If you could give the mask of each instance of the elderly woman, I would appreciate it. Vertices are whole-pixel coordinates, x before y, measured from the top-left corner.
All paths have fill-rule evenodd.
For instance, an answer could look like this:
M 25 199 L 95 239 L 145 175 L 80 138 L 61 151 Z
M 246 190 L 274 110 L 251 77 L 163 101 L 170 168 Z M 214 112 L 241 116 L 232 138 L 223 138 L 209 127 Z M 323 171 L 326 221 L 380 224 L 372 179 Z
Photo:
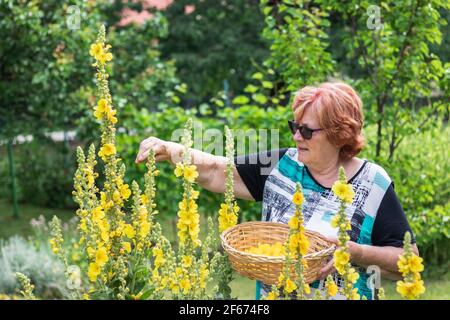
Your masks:
M 238 198 L 263 202 L 262 220 L 287 223 L 294 212 L 292 201 L 296 183 L 301 184 L 305 197 L 303 208 L 305 228 L 319 232 L 336 242 L 337 229 L 331 227 L 330 221 L 338 208 L 338 198 L 331 192 L 331 187 L 338 178 L 339 166 L 343 167 L 355 193 L 354 201 L 347 209 L 346 213 L 351 222 L 350 240 L 349 245 L 352 265 L 357 266 L 360 277 L 356 285 L 360 294 L 370 299 L 374 299 L 374 293 L 367 282 L 370 274 L 366 273 L 367 266 L 378 266 L 382 276 L 393 279 L 399 278 L 397 267 L 398 256 L 402 253 L 403 238 L 406 231 L 411 231 L 404 212 L 395 193 L 393 182 L 383 168 L 369 161 L 356 157 L 363 147 L 364 141 L 361 131 L 363 124 L 362 102 L 357 94 L 350 86 L 343 83 L 324 83 L 316 87 L 306 87 L 298 91 L 292 104 L 294 120 L 287 121 L 296 147 L 255 154 L 237 158 L 234 173 L 235 196 Z M 213 192 L 221 193 L 225 191 L 225 174 L 226 158 L 192 149 L 192 157 L 199 171 L 198 183 L 204 188 Z M 135 162 L 140 162 L 147 158 L 150 148 L 155 150 L 157 160 L 179 161 L 183 147 L 179 144 L 151 137 L 142 142 Z M 310 285 L 315 289 L 324 290 L 324 278 L 331 273 L 339 287 L 343 284 L 331 261 L 320 272 L 320 280 Z M 261 160 L 275 155 L 277 162 L 272 165 L 268 175 L 261 170 L 265 166 Z M 262 294 L 266 294 L 269 288 L 263 284 L 260 289 Z M 418 254 L 417 247 L 413 245 L 414 251 Z

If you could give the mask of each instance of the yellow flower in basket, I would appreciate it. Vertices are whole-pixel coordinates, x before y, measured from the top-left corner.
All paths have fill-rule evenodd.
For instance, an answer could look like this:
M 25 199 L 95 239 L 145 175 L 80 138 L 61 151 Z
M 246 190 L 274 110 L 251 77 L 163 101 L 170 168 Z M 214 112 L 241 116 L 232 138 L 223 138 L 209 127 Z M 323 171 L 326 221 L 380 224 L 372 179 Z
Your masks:
M 260 244 L 256 247 L 252 247 L 246 250 L 247 253 L 262 255 L 269 256 L 275 256 L 273 257 L 279 256 L 283 256 L 284 254 L 284 250 L 283 243 L 279 242 L 278 242 L 271 245 L 272 244 L 263 243 L 265 244 Z

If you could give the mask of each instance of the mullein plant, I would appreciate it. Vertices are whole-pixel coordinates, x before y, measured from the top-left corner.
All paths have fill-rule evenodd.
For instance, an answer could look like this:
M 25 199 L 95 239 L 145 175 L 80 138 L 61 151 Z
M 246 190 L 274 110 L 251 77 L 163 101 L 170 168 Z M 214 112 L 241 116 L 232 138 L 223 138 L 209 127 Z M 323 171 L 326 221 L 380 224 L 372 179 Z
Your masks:
M 142 266 L 147 264 L 146 258 L 151 247 L 151 231 L 154 216 L 157 212 L 154 201 L 155 191 L 154 178 L 158 173 L 154 164 L 154 155 L 149 157 L 148 172 L 145 178 L 145 191 L 143 195 L 134 181 L 131 188 L 124 181 L 125 167 L 116 153 L 115 138 L 117 119 L 109 90 L 107 64 L 114 58 L 109 51 L 111 46 L 105 43 L 105 29 L 102 25 L 96 42 L 90 48 L 90 54 L 95 60 L 96 75 L 98 91 L 98 101 L 93 111 L 94 116 L 101 124 L 101 145 L 98 154 L 104 164 L 105 182 L 101 190 L 94 183 L 99 174 L 94 170 L 97 163 L 95 146 L 90 145 L 87 157 L 79 146 L 77 150 L 78 169 L 75 173 L 73 197 L 79 208 L 76 213 L 80 220 L 78 228 L 81 235 L 80 246 L 84 251 L 88 264 L 86 272 L 89 285 L 78 288 L 81 298 L 110 298 L 125 299 L 135 297 L 146 289 L 150 275 Z M 56 220 L 51 225 L 52 236 L 50 240 L 53 252 L 63 261 L 67 270 L 67 262 L 62 244 L 63 240 L 60 230 L 60 223 Z M 133 192 L 132 215 L 127 215 L 124 209 Z
M 21 291 L 19 292 L 25 299 L 30 300 L 36 300 L 36 296 L 35 298 L 33 291 L 34 289 L 34 285 L 33 285 L 28 277 L 22 273 L 18 272 L 16 272 L 16 278 L 17 280 L 20 284 L 23 290 L 19 290 Z
M 76 212 L 79 219 L 78 230 L 80 234 L 78 257 L 84 257 L 88 262 L 82 273 L 67 265 L 66 253 L 63 249 L 63 239 L 59 220 L 55 218 L 51 225 L 51 237 L 50 242 L 53 252 L 64 262 L 67 277 L 73 280 L 75 275 L 79 277 L 79 285 L 74 287 L 74 298 L 91 299 L 166 299 L 201 299 L 210 298 L 222 289 L 218 286 L 207 289 L 208 284 L 223 266 L 221 254 L 217 252 L 210 261 L 209 257 L 211 248 L 218 247 L 217 235 L 211 219 L 208 220 L 209 232 L 204 244 L 199 240 L 200 218 L 196 201 L 200 193 L 193 188 L 198 174 L 196 166 L 192 164 L 189 149 L 192 144 L 192 119 L 187 121 L 182 140 L 184 145 L 183 160 L 177 164 L 174 172 L 177 177 L 182 177 L 183 189 L 183 197 L 179 204 L 178 221 L 177 225 L 179 245 L 177 253 L 173 250 L 169 241 L 162 235 L 161 226 L 153 219 L 158 212 L 155 201 L 156 190 L 155 179 L 158 175 L 155 163 L 155 154 L 151 150 L 147 162 L 147 172 L 144 179 L 145 189 L 142 194 L 137 183 L 133 181 L 131 189 L 124 181 L 125 168 L 117 154 L 115 143 L 115 127 L 117 120 L 108 85 L 107 63 L 112 61 L 111 46 L 105 43 L 105 28 L 101 26 L 97 40 L 90 48 L 90 54 L 95 60 L 93 66 L 97 69 L 98 102 L 93 111 L 93 116 L 100 122 L 102 135 L 99 156 L 104 164 L 105 183 L 101 189 L 95 183 L 99 175 L 94 169 L 97 163 L 95 146 L 91 145 L 86 156 L 81 148 L 77 149 L 78 167 L 74 177 L 74 200 L 79 206 Z M 230 195 L 227 203 L 232 204 L 233 213 L 237 213 L 238 208 Z M 125 214 L 125 207 L 131 203 L 131 214 Z M 233 221 L 233 217 L 227 217 L 228 221 Z
M 348 232 L 351 228 L 350 222 L 345 213 L 345 210 L 348 205 L 352 203 L 355 194 L 350 184 L 347 184 L 344 169 L 340 166 L 339 173 L 339 179 L 333 184 L 332 189 L 333 193 L 337 196 L 340 201 L 339 212 L 331 219 L 331 226 L 334 228 L 338 228 L 338 248 L 334 253 L 334 266 L 343 279 L 343 286 L 341 292 L 348 300 L 360 300 L 360 296 L 357 288 L 354 288 L 354 285 L 360 276 L 355 269 L 351 266 L 348 242 L 350 239 Z
M 209 262 L 208 255 L 202 254 L 202 244 L 199 238 L 200 226 L 200 217 L 196 201 L 200 192 L 194 189 L 194 185 L 198 175 L 197 169 L 195 165 L 191 163 L 191 158 L 190 149 L 193 143 L 192 138 L 192 119 L 188 119 L 184 131 L 182 139 L 182 143 L 184 147 L 183 152 L 182 161 L 177 163 L 174 171 L 175 177 L 182 178 L 183 190 L 183 195 L 182 199 L 179 203 L 178 220 L 177 224 L 179 247 L 177 257 L 177 265 L 174 272 L 170 276 L 170 285 L 175 298 L 199 299 L 207 297 L 206 289 L 206 285 L 210 272 L 208 266 Z
M 411 243 L 411 234 L 408 232 L 406 232 L 404 238 L 404 248 L 403 246 L 404 253 L 400 255 L 399 259 L 397 263 L 399 272 L 402 274 L 403 280 L 397 282 L 397 286 L 396 289 L 399 294 L 405 298 L 411 300 L 416 299 L 425 292 L 425 288 L 423 280 L 421 278 L 420 272 L 424 271 L 423 259 L 413 253 Z
M 224 231 L 237 224 L 239 208 L 235 199 L 234 192 L 233 178 L 234 158 L 234 139 L 231 130 L 225 125 L 226 149 L 227 165 L 225 171 L 226 175 L 225 190 L 225 201 L 221 205 L 219 212 L 218 223 L 219 221 L 219 232 L 221 233 Z
M 283 271 L 279 277 L 277 286 L 272 286 L 272 290 L 268 294 L 267 299 L 278 299 L 282 294 L 287 300 L 293 292 L 296 291 L 296 299 L 303 300 L 307 299 L 310 292 L 310 286 L 305 280 L 304 275 L 307 265 L 306 261 L 304 257 L 307 253 L 310 244 L 305 232 L 304 221 L 302 210 L 302 206 L 304 199 L 300 184 L 297 183 L 295 192 L 292 201 L 295 206 L 295 213 L 288 222 L 289 228 L 289 235 L 285 245 L 285 263 Z M 292 280 L 292 270 L 294 270 L 294 280 Z
M 64 239 L 62 233 L 61 220 L 57 217 L 55 215 L 49 223 L 50 233 L 51 237 L 49 241 L 50 243 L 52 252 L 62 261 L 64 265 L 65 275 L 68 281 L 68 288 L 72 298 L 75 299 L 81 299 L 81 294 L 79 290 L 81 283 L 81 276 L 78 267 L 69 266 L 67 260 L 67 254 L 63 245 Z
M 218 215 L 218 221 L 219 233 L 221 233 L 237 224 L 238 220 L 238 213 L 240 209 L 235 199 L 233 179 L 234 161 L 234 138 L 232 133 L 228 126 L 225 126 L 225 134 L 226 140 L 225 144 L 227 163 L 225 171 L 226 176 L 224 202 L 221 205 Z M 227 255 L 222 253 L 214 258 L 217 266 L 216 275 L 218 283 L 219 291 L 222 294 L 216 298 L 222 299 L 231 299 L 231 289 L 229 284 L 233 279 L 233 270 L 231 266 Z

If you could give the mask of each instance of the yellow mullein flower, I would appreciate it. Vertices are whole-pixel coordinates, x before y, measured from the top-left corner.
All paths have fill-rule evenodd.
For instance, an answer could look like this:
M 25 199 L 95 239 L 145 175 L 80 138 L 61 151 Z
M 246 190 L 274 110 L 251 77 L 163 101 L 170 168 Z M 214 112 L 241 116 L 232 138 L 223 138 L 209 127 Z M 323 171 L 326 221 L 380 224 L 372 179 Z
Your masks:
M 143 205 L 146 205 L 148 202 L 148 197 L 144 194 L 142 195 L 141 196 L 141 201 Z
M 105 248 L 103 247 L 101 247 L 97 250 L 96 255 L 96 264 L 100 267 L 101 267 L 106 264 L 106 263 L 109 259 Z
M 98 43 L 97 43 L 90 45 L 90 49 L 89 54 L 95 58 L 98 59 L 98 58 L 102 53 L 103 55 L 103 49 L 102 44 Z
M 192 183 L 195 181 L 198 176 L 198 173 L 195 165 L 184 166 L 184 178 L 188 181 Z
M 93 209 L 92 214 L 92 218 L 94 222 L 98 223 L 105 217 L 104 210 L 103 212 L 102 207 L 97 207 Z
M 184 255 L 182 258 L 182 266 L 185 268 L 189 268 L 192 264 L 192 256 L 188 256 Z
M 120 188 L 120 193 L 122 198 L 126 200 L 127 199 L 129 198 L 131 194 L 131 190 L 129 188 L 128 184 L 123 184 Z
M 401 256 L 397 263 L 399 270 L 402 274 L 411 273 L 416 273 L 421 272 L 425 269 L 422 263 L 423 259 L 414 254 L 408 259 L 404 256 Z
M 330 223 L 333 228 L 337 228 L 339 225 L 339 215 L 335 214 L 337 215 L 332 216 L 334 217 L 332 218 Z
M 183 269 L 179 267 L 176 267 L 175 269 L 175 273 L 177 277 L 178 277 L 182 276 L 183 272 Z
M 101 272 L 101 270 L 100 266 L 96 263 L 91 263 L 89 264 L 88 275 L 89 279 L 91 282 L 95 282 L 98 276 Z
M 419 280 L 419 281 L 410 282 L 398 281 L 397 284 L 397 291 L 404 297 L 408 299 L 415 299 L 419 296 L 425 292 L 425 288 L 423 280 Z
M 139 234 L 141 238 L 144 238 L 149 234 L 150 230 L 150 223 L 147 221 L 143 221 L 140 223 L 139 230 Z
M 298 229 L 299 225 L 299 221 L 298 217 L 294 215 L 295 216 L 292 216 L 288 223 L 289 227 L 292 229 Z
M 50 243 L 52 252 L 56 255 L 57 253 L 58 255 L 59 249 L 58 247 L 55 239 L 50 239 L 49 242 Z
M 105 230 L 102 230 L 100 235 L 102 240 L 106 243 L 109 242 L 110 236 L 110 235 L 107 229 L 103 229 Z
M 112 53 L 106 52 L 102 52 L 104 53 L 99 54 L 97 58 L 97 59 L 101 64 L 105 64 L 105 63 L 110 61 L 114 58 L 113 57 Z
M 79 226 L 80 230 L 84 231 L 85 233 L 87 230 L 87 225 L 85 217 L 84 219 L 83 217 L 80 221 Z
M 109 105 L 107 100 L 102 98 L 102 99 L 99 100 L 97 105 L 95 108 L 94 116 L 100 121 L 103 116 L 103 115 L 107 114 L 111 112 L 111 106 Z
M 297 289 L 297 285 L 290 279 L 287 279 L 285 285 L 285 291 L 288 293 L 290 293 L 296 290 Z
M 420 272 L 424 269 L 421 258 L 414 254 L 411 243 L 411 234 L 408 232 L 406 232 L 404 238 L 404 243 L 403 248 L 404 252 L 399 258 L 398 262 L 399 272 L 401 272 L 404 279 L 397 282 L 397 292 L 407 299 L 415 299 L 425 292 L 425 288 L 423 280 L 421 278 Z
M 309 284 L 305 283 L 304 286 L 304 292 L 309 295 L 311 292 L 311 290 Z
M 116 189 L 113 193 L 113 197 L 112 197 L 114 202 L 118 204 L 122 204 L 122 201 L 120 192 L 117 190 Z
M 334 281 L 331 277 L 331 274 L 327 279 L 325 286 L 327 290 L 327 292 L 330 297 L 334 297 L 338 292 L 338 287 Z
M 359 295 L 358 290 L 357 288 L 353 288 L 351 294 L 351 299 L 354 300 L 360 300 L 360 293 Z
M 355 195 L 351 185 L 348 184 L 339 180 L 333 184 L 332 189 L 333 193 L 340 199 L 347 203 L 351 203 L 353 200 L 354 195 Z
M 302 204 L 304 199 L 302 193 L 300 192 L 295 192 L 293 196 L 292 202 L 296 205 L 300 205 Z
M 296 252 L 298 247 L 298 233 L 297 233 L 290 235 L 288 242 L 289 250 L 292 252 Z
M 88 186 L 93 186 L 95 181 L 94 177 L 93 175 L 89 173 L 86 177 L 88 181 Z
M 130 253 L 131 251 L 131 244 L 129 242 L 125 242 L 123 243 L 123 247 L 125 251 L 125 252 Z
M 88 246 L 86 249 L 87 253 L 90 258 L 94 257 L 95 253 L 95 249 L 92 249 L 94 248 Z
M 110 111 L 106 113 L 107 117 L 107 118 L 112 124 L 116 124 L 118 121 L 116 117 L 115 116 L 117 112 L 116 110 L 110 110 Z
M 164 265 L 165 260 L 163 256 L 163 252 L 161 248 L 156 247 L 154 248 L 153 249 L 153 257 L 155 258 L 154 262 L 155 268 L 159 268 L 163 263 Z
M 191 198 L 195 200 L 197 200 L 199 196 L 200 192 L 195 190 L 193 190 L 191 194 Z
M 173 294 L 178 294 L 179 292 L 179 288 L 176 282 L 172 280 L 171 279 L 169 286 L 170 289 Z
M 190 278 L 184 278 L 182 279 L 179 284 L 180 288 L 182 289 L 184 294 L 187 294 L 191 288 L 191 283 L 189 279 Z
M 135 237 L 136 233 L 135 229 L 130 225 L 129 224 L 125 224 L 124 229 L 125 230 L 123 230 L 125 234 L 129 239 L 133 239 Z
M 337 249 L 334 253 L 334 265 L 338 272 L 342 274 L 344 270 L 345 266 L 349 261 L 350 257 L 348 253 L 340 249 Z
M 103 160 L 106 156 L 116 155 L 116 148 L 113 144 L 107 143 L 103 146 L 102 146 L 98 154 Z
M 167 276 L 163 276 L 165 277 L 162 277 L 160 284 L 162 288 L 164 288 L 168 285 L 169 281 L 169 277 Z
M 277 296 L 276 292 L 269 292 L 267 296 L 267 300 L 274 300 L 278 299 L 278 294 Z
M 203 289 L 207 288 L 206 287 L 206 280 L 209 274 L 208 267 L 206 265 L 202 264 L 200 268 L 200 287 Z
M 282 273 L 281 272 L 278 278 L 278 286 L 282 286 L 282 285 L 284 281 L 285 277 L 286 276 Z
M 230 210 L 234 210 L 228 204 L 224 203 L 221 204 L 221 208 L 219 211 L 219 219 L 218 217 L 219 223 L 219 231 L 222 232 L 233 226 L 237 224 L 237 214 Z
M 176 177 L 181 177 L 183 175 L 184 169 L 184 165 L 181 163 L 177 163 L 175 168 L 174 173 Z
M 300 238 L 300 240 L 298 241 L 300 253 L 303 255 L 306 255 L 308 251 L 310 243 L 309 242 L 308 238 L 306 236 L 302 235 Z
M 80 210 L 79 215 L 84 218 L 88 215 L 88 211 L 86 210 Z
M 350 268 L 348 272 L 348 278 L 351 283 L 356 283 L 356 282 L 359 278 L 359 273 L 356 272 L 354 268 Z

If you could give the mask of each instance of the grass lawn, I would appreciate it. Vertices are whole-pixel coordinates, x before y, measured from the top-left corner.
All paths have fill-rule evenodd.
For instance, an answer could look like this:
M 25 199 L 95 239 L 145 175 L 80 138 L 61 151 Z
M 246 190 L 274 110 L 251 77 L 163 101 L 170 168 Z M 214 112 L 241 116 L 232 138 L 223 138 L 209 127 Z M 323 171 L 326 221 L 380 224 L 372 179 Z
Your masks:
M 12 205 L 4 199 L 0 199 L 0 239 L 9 237 L 15 234 L 19 234 L 26 237 L 32 235 L 32 230 L 30 224 L 30 220 L 37 217 L 42 214 L 48 222 L 55 214 L 64 221 L 67 221 L 75 215 L 74 210 L 51 209 L 37 207 L 32 205 L 20 204 L 20 218 L 16 219 L 12 217 Z M 427 299 L 450 300 L 450 272 L 446 275 L 438 279 L 424 279 L 426 288 L 426 292 L 421 299 Z M 231 284 L 233 295 L 239 299 L 255 299 L 255 281 L 240 276 L 236 274 L 234 279 Z M 387 299 L 399 299 L 400 297 L 396 292 L 396 285 L 394 281 L 387 280 L 383 280 L 382 285 L 385 289 Z M 172 221 L 168 220 L 160 221 L 163 229 L 163 234 L 168 235 L 169 240 L 173 240 L 173 226 Z M 202 217 L 201 222 L 204 227 L 206 224 L 206 219 Z
M 33 205 L 23 204 L 19 204 L 19 219 L 13 218 L 13 205 L 4 199 L 0 199 L 0 239 L 9 237 L 16 234 L 19 234 L 25 237 L 32 235 L 32 229 L 30 223 L 30 219 L 43 215 L 46 219 L 48 221 L 55 215 L 59 217 L 63 221 L 67 221 L 75 215 L 74 210 L 55 209 L 43 208 L 37 207 Z

